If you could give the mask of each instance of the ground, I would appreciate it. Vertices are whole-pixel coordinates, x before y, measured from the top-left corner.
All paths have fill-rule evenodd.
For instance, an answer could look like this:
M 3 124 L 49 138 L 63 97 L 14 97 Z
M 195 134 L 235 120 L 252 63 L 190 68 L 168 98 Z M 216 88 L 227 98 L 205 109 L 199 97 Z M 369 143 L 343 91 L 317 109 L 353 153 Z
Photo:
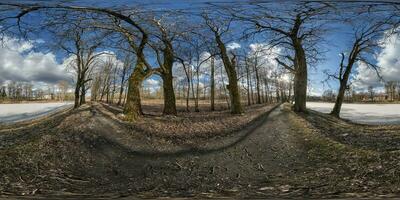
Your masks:
M 345 119 L 347 119 L 358 123 L 367 124 L 377 125 L 388 124 L 396 124 L 400 125 L 400 104 L 381 104 L 383 103 L 377 104 L 359 104 L 355 103 L 347 104 L 343 104 L 340 116 Z M 311 109 L 321 112 L 326 113 L 330 113 L 334 107 L 334 103 L 316 102 L 307 102 L 307 106 Z
M 44 196 L 61 197 L 69 196 L 82 198 L 92 196 L 108 198 L 113 197 L 198 197 L 275 198 L 279 197 L 286 198 L 296 197 L 315 198 L 363 197 L 370 196 L 387 198 L 400 195 L 400 154 L 399 150 L 400 126 L 385 126 L 375 127 L 355 124 L 333 118 L 327 115 L 314 112 L 299 115 L 292 112 L 289 105 L 271 105 L 252 108 L 242 117 L 253 116 L 261 110 L 265 111 L 244 125 L 222 134 L 204 134 L 186 136 L 179 134 L 173 137 L 169 134 L 153 134 L 150 129 L 143 132 L 134 125 L 119 120 L 116 109 L 100 104 L 94 104 L 72 111 L 68 110 L 31 125 L 21 127 L 13 125 L 4 126 L 0 133 L 0 194 L 9 197 L 27 195 L 31 198 Z M 219 122 L 228 122 L 240 116 L 226 117 Z M 170 117 L 160 117 L 159 120 L 168 120 Z M 340 126 L 340 129 L 332 129 L 334 125 Z M 377 138 L 379 145 L 373 145 Z M 380 138 L 380 132 L 384 137 Z

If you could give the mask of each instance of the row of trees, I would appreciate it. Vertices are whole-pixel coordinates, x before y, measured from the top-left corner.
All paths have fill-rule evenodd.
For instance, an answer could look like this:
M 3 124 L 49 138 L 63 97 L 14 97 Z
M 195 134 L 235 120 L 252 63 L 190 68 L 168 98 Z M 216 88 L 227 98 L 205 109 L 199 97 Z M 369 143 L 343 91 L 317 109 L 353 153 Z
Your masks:
M 53 86 L 50 86 L 46 89 L 37 88 L 33 88 L 33 84 L 24 82 L 12 81 L 5 85 L 0 87 L 0 100 L 5 101 L 3 100 L 17 101 L 28 100 L 26 101 L 33 100 L 42 100 L 46 99 L 51 100 L 58 100 L 62 101 L 70 99 L 70 97 L 68 94 L 69 84 L 65 81 L 61 81 L 57 84 Z
M 257 103 L 265 102 L 271 96 L 271 86 L 275 87 L 275 97 L 286 100 L 290 98 L 293 87 L 294 110 L 298 112 L 306 112 L 308 69 L 320 60 L 323 52 L 320 45 L 324 35 L 330 28 L 329 24 L 343 21 L 354 28 L 354 41 L 350 53 L 343 53 L 338 72 L 329 75 L 341 82 L 333 114 L 338 116 L 351 73 L 354 65 L 361 62 L 377 70 L 370 56 L 378 46 L 383 33 L 397 25 L 395 22 L 398 10 L 395 3 L 365 4 L 354 3 L 340 4 L 313 1 L 292 3 L 282 6 L 269 2 L 242 4 L 234 8 L 225 4 L 210 5 L 208 11 L 186 12 L 178 10 L 160 11 L 141 9 L 82 7 L 72 6 L 66 4 L 20 4 L 0 3 L 8 11 L 2 13 L 2 33 L 11 33 L 15 31 L 23 35 L 28 35 L 36 25 L 22 22 L 28 15 L 34 12 L 47 17 L 40 25 L 53 33 L 57 46 L 73 58 L 71 65 L 76 75 L 75 108 L 84 103 L 87 90 L 92 87 L 93 100 L 112 99 L 119 81 L 120 100 L 124 89 L 125 75 L 121 76 L 120 81 L 116 78 L 119 73 L 116 64 L 101 59 L 106 52 L 105 47 L 123 50 L 125 57 L 132 57 L 128 67 L 127 90 L 124 112 L 128 119 L 135 120 L 142 115 L 140 92 L 143 82 L 152 75 L 158 75 L 162 81 L 164 105 L 163 113 L 167 115 L 176 115 L 176 109 L 174 81 L 174 68 L 178 62 L 186 77 L 186 98 L 192 93 L 198 101 L 200 81 L 200 68 L 205 62 L 209 62 L 210 68 L 209 74 L 211 106 L 214 110 L 215 84 L 215 62 L 220 62 L 226 74 L 223 87 L 228 93 L 231 113 L 238 114 L 243 112 L 240 89 L 241 81 L 245 82 L 248 98 L 248 103 L 252 101 L 252 91 L 255 85 Z M 245 43 L 251 39 L 265 44 L 261 51 L 240 53 L 229 46 L 232 41 L 241 40 Z M 264 68 L 274 63 L 282 66 L 281 70 Z M 289 81 L 285 83 L 281 82 L 284 73 L 289 73 Z M 261 65 L 263 59 L 269 63 Z M 360 22 L 354 19 L 363 20 L 359 28 Z M 95 66 L 102 66 L 100 71 Z M 385 14 L 381 14 L 384 6 Z M 355 14 L 348 13 L 356 10 Z
M 400 101 L 400 87 L 397 82 L 393 81 L 389 81 L 385 84 L 384 89 L 384 91 L 381 91 L 376 88 L 372 87 L 374 86 L 369 86 L 366 91 L 356 91 L 351 88 L 347 89 L 345 94 L 344 95 L 344 101 L 347 102 L 361 102 L 370 101 L 387 102 Z M 332 90 L 333 89 L 329 89 L 324 91 L 321 97 L 321 100 L 331 102 L 335 102 L 337 98 L 338 93 Z

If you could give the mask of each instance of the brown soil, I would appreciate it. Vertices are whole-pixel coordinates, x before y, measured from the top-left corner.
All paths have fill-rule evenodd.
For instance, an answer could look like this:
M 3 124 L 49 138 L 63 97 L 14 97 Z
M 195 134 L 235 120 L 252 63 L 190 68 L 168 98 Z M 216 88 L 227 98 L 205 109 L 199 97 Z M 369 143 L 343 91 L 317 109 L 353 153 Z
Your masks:
M 120 120 L 109 110 L 98 104 L 54 116 L 36 125 L 12 131 L 0 130 L 0 193 L 8 198 L 23 195 L 29 198 L 52 197 L 72 197 L 76 198 L 95 197 L 109 198 L 114 197 L 140 197 L 144 198 L 159 197 L 193 197 L 204 198 L 208 197 L 253 198 L 286 198 L 301 197 L 305 198 L 354 197 L 366 196 L 383 197 L 391 197 L 400 193 L 400 169 L 398 164 L 400 153 L 397 151 L 373 147 L 366 145 L 362 146 L 344 142 L 325 132 L 329 127 L 329 122 L 313 114 L 299 116 L 290 111 L 288 104 L 275 109 L 270 106 L 257 108 L 263 110 L 261 115 L 254 114 L 253 121 L 227 133 L 213 135 L 200 133 L 199 138 L 193 134 L 189 137 L 181 134 L 171 135 L 172 131 L 165 134 L 139 131 L 134 126 Z M 232 116 L 238 121 L 257 111 L 249 111 L 243 116 Z M 389 137 L 396 137 L 398 131 L 394 130 L 394 134 L 387 133 Z M 169 117 L 159 117 L 165 121 Z M 225 119 L 219 119 L 218 124 Z M 179 118 L 186 115 L 182 113 Z

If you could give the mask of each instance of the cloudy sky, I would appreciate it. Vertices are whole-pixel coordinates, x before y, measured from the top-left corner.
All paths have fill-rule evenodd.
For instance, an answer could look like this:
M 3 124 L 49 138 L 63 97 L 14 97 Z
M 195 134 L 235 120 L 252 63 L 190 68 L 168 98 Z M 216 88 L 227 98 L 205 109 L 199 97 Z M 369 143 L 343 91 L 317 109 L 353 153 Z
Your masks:
M 41 40 L 35 41 L 21 41 L 14 38 L 6 37 L 4 39 L 4 43 L 0 48 L 0 85 L 5 84 L 10 81 L 15 81 L 30 82 L 36 85 L 50 84 L 54 84 L 62 80 L 67 80 L 68 82 L 71 78 L 71 74 L 66 69 L 64 65 L 56 60 L 55 54 L 51 53 L 45 53 L 33 50 L 34 46 Z
M 65 55 L 42 48 L 34 48 L 39 46 L 44 42 L 49 42 L 48 38 L 39 36 L 28 41 L 24 40 L 20 41 L 10 37 L 6 37 L 4 44 L 0 46 L 0 85 L 4 84 L 10 81 L 19 81 L 30 82 L 38 86 L 49 84 L 54 84 L 62 80 L 72 81 L 73 77 L 67 68 L 66 61 L 68 59 Z M 327 51 L 324 55 L 324 61 L 318 63 L 316 67 L 309 70 L 310 85 L 309 90 L 312 95 L 320 95 L 325 90 L 330 88 L 337 89 L 337 83 L 332 81 L 327 84 L 322 83 L 326 78 L 323 72 L 325 70 L 335 71 L 339 65 L 340 59 L 339 53 L 346 51 L 351 43 L 349 36 L 350 29 L 338 27 L 325 36 L 325 43 L 321 46 Z M 390 36 L 389 42 L 381 46 L 381 50 L 375 54 L 377 66 L 381 67 L 381 74 L 384 80 L 391 81 L 400 81 L 400 38 L 398 35 Z M 367 88 L 371 85 L 377 87 L 381 87 L 382 83 L 377 77 L 375 72 L 364 65 L 358 65 L 352 78 L 354 87 L 358 90 L 362 90 Z M 146 6 L 152 6 L 156 5 L 163 8 L 184 7 L 189 7 L 193 2 L 182 1 L 179 3 L 170 3 L 170 1 L 152 1 L 154 4 L 146 4 Z M 238 41 L 230 43 L 228 47 L 232 49 L 246 48 L 247 49 L 254 49 L 258 44 L 244 44 Z M 144 84 L 149 87 L 159 87 L 159 78 L 154 76 Z M 91 1 L 75 1 L 78 5 L 90 4 Z M 103 2 L 97 5 L 109 6 L 111 4 Z M 194 1 L 197 5 L 203 1 Z
M 381 50 L 376 56 L 377 64 L 380 68 L 380 74 L 385 81 L 400 81 L 400 39 L 399 35 L 393 35 L 388 38 L 388 41 L 381 46 Z M 382 86 L 382 82 L 377 75 L 375 71 L 362 64 L 357 68 L 357 72 L 354 78 L 354 84 L 357 88 L 365 90 L 369 86 L 380 87 Z

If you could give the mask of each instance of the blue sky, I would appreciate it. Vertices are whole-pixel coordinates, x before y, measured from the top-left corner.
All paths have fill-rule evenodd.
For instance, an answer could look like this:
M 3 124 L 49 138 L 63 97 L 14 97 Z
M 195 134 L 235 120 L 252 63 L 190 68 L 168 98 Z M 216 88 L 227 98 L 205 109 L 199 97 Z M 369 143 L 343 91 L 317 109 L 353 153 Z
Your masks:
M 327 78 L 323 72 L 325 70 L 336 71 L 340 61 L 339 53 L 344 52 L 351 46 L 351 30 L 350 28 L 339 23 L 332 26 L 332 31 L 324 35 L 325 40 L 321 47 L 325 51 L 327 51 L 323 56 L 324 60 L 318 63 L 315 69 L 313 68 L 309 70 L 309 77 L 313 94 L 321 94 L 323 90 L 331 88 L 336 89 L 338 85 L 335 81 L 330 81 L 328 84 L 321 83 Z M 238 3 L 245 3 L 248 1 L 228 1 L 194 0 L 190 1 L 186 0 L 176 0 L 172 1 L 162 0 L 135 1 L 129 0 L 111 1 L 87 0 L 79 0 L 75 1 L 69 1 L 65 4 L 87 6 L 108 7 L 122 7 L 135 4 L 145 8 L 148 8 L 156 10 L 171 9 L 183 9 L 193 11 L 200 11 L 207 2 L 220 3 L 230 2 L 230 4 Z M 31 36 L 31 41 L 43 41 L 46 43 L 34 43 L 32 48 L 28 50 L 20 51 L 21 57 L 20 59 L 24 59 L 24 57 L 33 53 L 38 57 L 49 57 L 54 56 L 55 60 L 53 64 L 61 65 L 66 56 L 62 51 L 56 51 L 52 49 L 48 49 L 44 44 L 52 42 L 47 32 L 44 30 L 38 34 L 40 35 Z M 247 45 L 252 42 L 234 41 L 240 43 L 242 47 Z M 47 67 L 41 67 L 45 70 L 51 69 L 51 63 L 54 61 L 49 61 Z M 30 20 L 35 21 L 40 19 L 33 14 Z M 23 1 L 29 3 L 48 2 L 50 1 Z M 0 81 L 8 80 L 6 78 L 0 76 Z M 0 68 L 5 65 L 0 59 Z M 398 67 L 398 62 L 394 62 L 394 67 Z M 52 76 L 63 76 L 57 73 Z M 28 80 L 30 77 L 25 77 L 23 81 Z M 393 49 L 398 50 L 397 45 Z M 264 42 L 259 40 L 256 42 Z M 155 76 L 151 78 L 157 79 Z M 283 6 L 286 3 L 282 3 Z M 194 23 L 198 23 L 196 20 Z M 54 3 L 54 1 L 49 3 Z

